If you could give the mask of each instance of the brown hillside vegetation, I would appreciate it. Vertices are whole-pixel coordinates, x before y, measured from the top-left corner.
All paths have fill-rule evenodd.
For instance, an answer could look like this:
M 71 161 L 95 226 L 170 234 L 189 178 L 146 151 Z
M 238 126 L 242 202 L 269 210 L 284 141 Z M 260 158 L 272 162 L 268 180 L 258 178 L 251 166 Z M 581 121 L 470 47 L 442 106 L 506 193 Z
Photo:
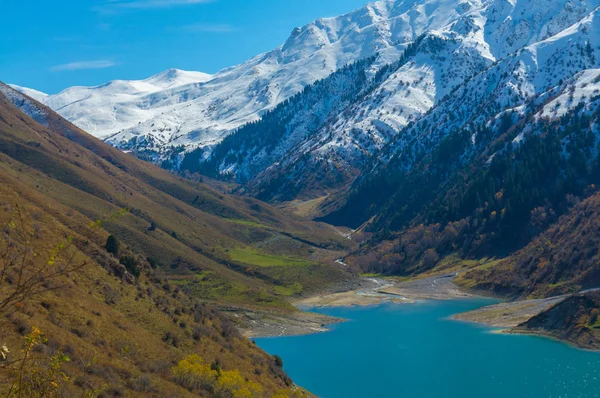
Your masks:
M 557 338 L 569 341 L 581 347 L 596 350 L 600 349 L 600 292 L 595 291 L 585 294 L 572 296 L 548 310 L 538 315 L 516 328 L 516 331 L 522 332 L 527 331 L 544 334 Z
M 524 297 L 546 297 L 575 292 L 600 286 L 600 255 L 598 251 L 600 246 L 600 193 L 596 193 L 575 206 L 555 224 L 526 247 L 495 266 L 471 271 L 463 277 L 472 288 L 489 290 L 501 295 Z
M 348 248 L 349 241 L 323 225 L 295 220 L 282 212 L 253 199 L 226 196 L 196 182 L 181 179 L 108 146 L 80 130 L 37 103 L 44 114 L 43 125 L 24 114 L 0 94 L 0 186 L 1 264 L 0 293 L 11 303 L 0 315 L 1 356 L 6 356 L 1 370 L 3 391 L 12 388 L 13 396 L 144 396 L 267 396 L 300 394 L 281 370 L 281 361 L 268 355 L 239 335 L 232 320 L 215 311 L 213 305 L 282 311 L 295 311 L 286 301 L 287 296 L 318 288 L 348 276 L 333 265 L 332 259 Z M 11 297 L 13 287 L 19 286 L 24 274 L 37 284 L 27 294 Z M 110 234 L 117 238 L 119 249 L 109 253 L 105 245 Z
M 346 276 L 335 267 L 326 265 L 351 243 L 326 225 L 295 220 L 283 212 L 253 199 L 223 195 L 204 185 L 174 176 L 150 164 L 123 153 L 81 131 L 51 111 L 39 105 L 45 111 L 47 128 L 14 109 L 9 103 L 0 99 L 0 161 L 0 176 L 9 184 L 19 183 L 30 188 L 37 193 L 93 220 L 100 219 L 121 209 L 129 209 L 130 215 L 105 223 L 103 227 L 138 253 L 150 258 L 168 277 L 200 297 L 221 303 L 240 304 L 250 303 L 264 307 L 286 307 L 280 293 L 300 282 L 303 289 L 315 289 Z M 276 267 L 264 267 L 260 260 L 265 256 L 274 260 Z M 46 205 L 44 210 L 66 221 L 66 215 L 55 211 Z M 255 255 L 232 256 L 231 251 L 251 253 Z M 190 280 L 191 275 L 202 275 L 202 279 Z M 305 267 L 285 267 L 290 264 L 301 264 Z

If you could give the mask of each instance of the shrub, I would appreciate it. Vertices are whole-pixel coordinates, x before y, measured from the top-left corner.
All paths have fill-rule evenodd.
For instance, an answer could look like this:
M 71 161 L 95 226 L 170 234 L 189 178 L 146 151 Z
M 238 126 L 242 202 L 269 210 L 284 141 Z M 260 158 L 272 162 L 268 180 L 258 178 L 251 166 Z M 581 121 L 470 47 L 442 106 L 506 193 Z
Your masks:
M 137 278 L 140 276 L 141 272 L 139 268 L 138 267 L 139 264 L 136 258 L 132 256 L 122 256 L 119 261 L 126 268 L 128 272 L 135 276 Z
M 150 377 L 146 374 L 142 374 L 142 375 L 134 379 L 129 382 L 128 387 L 137 392 L 151 392 L 155 391 L 155 388 Z
M 222 373 L 217 382 L 215 388 L 215 397 L 258 397 L 262 396 L 262 386 L 257 383 L 250 381 L 246 381 L 237 370 L 232 371 L 227 371 Z
M 191 390 L 204 389 L 211 389 L 216 382 L 218 375 L 216 371 L 212 370 L 210 365 L 205 362 L 199 355 L 192 355 L 177 363 L 179 364 L 172 369 L 176 382 L 183 387 Z
M 177 364 L 172 370 L 176 382 L 180 385 L 190 390 L 196 390 L 203 389 L 212 392 L 212 396 L 219 398 L 240 397 L 261 397 L 263 390 L 260 384 L 245 379 L 237 370 L 229 371 L 222 371 L 220 364 L 216 362 L 212 365 L 207 364 L 199 355 L 191 355 Z
M 119 242 L 114 235 L 110 235 L 107 239 L 107 241 L 105 247 L 107 252 L 112 254 L 116 257 L 118 256 L 120 247 L 120 243 Z

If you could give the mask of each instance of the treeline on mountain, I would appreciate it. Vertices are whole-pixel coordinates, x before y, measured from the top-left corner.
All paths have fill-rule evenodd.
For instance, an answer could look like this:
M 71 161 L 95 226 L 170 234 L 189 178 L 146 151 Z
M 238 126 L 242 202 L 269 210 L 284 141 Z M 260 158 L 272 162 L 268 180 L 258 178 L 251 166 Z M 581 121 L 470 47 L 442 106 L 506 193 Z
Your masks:
M 301 192 L 322 192 L 324 187 L 338 187 L 354 178 L 358 170 L 349 170 L 346 166 L 308 152 L 302 145 L 321 145 L 333 140 L 333 125 L 340 119 L 358 113 L 357 105 L 390 76 L 415 56 L 419 50 L 433 51 L 445 40 L 432 36 L 420 36 L 406 48 L 398 60 L 379 69 L 375 76 L 368 78 L 366 73 L 376 58 L 371 57 L 345 66 L 326 78 L 309 85 L 301 92 L 280 104 L 274 109 L 264 114 L 260 120 L 246 125 L 227 137 L 214 148 L 205 149 L 201 148 L 184 155 L 179 170 L 184 173 L 199 173 L 221 179 L 234 178 L 238 183 L 247 184 L 243 191 L 262 200 L 270 201 L 274 200 L 283 201 L 292 200 Z M 274 164 L 278 164 L 277 168 L 269 167 Z M 268 171 L 268 175 L 261 174 Z
M 365 70 L 375 59 L 369 58 L 343 67 L 328 77 L 307 86 L 299 93 L 281 103 L 274 109 L 264 114 L 260 120 L 246 124 L 235 132 L 229 135 L 208 154 L 201 148 L 186 154 L 180 166 L 180 171 L 196 172 L 213 177 L 221 177 L 221 166 L 236 165 L 241 165 L 247 160 L 270 154 L 280 143 L 282 139 L 293 132 L 294 125 L 306 122 L 311 126 L 305 133 L 310 134 L 316 133 L 317 129 L 321 127 L 332 111 L 353 101 L 364 87 L 367 81 Z M 237 174 L 238 182 L 242 182 L 260 171 L 251 169 Z M 315 104 L 323 104 L 319 109 L 314 109 Z
M 597 136 L 594 131 L 600 112 L 595 102 L 591 109 L 579 106 L 559 119 L 551 121 L 544 119 L 534 122 L 527 116 L 520 121 L 509 123 L 513 116 L 505 118 L 495 133 L 489 129 L 460 131 L 450 135 L 428 154 L 415 154 L 416 162 L 408 168 L 400 156 L 394 159 L 381 171 L 358 182 L 353 188 L 345 205 L 322 219 L 328 222 L 356 227 L 374 217 L 365 230 L 376 234 L 373 240 L 348 260 L 363 270 L 388 274 L 412 275 L 430 269 L 446 256 L 454 253 L 464 258 L 504 257 L 526 246 L 564 214 L 577 214 L 577 202 L 594 194 L 600 179 Z M 564 270 L 570 267 L 568 262 L 559 262 L 557 257 L 552 260 L 548 269 L 552 276 L 538 280 L 530 266 L 520 274 L 499 267 L 497 273 L 481 275 L 477 282 L 490 281 L 489 289 L 505 295 L 552 294 L 557 291 L 540 291 L 541 287 L 567 281 L 565 289 L 578 289 L 574 274 L 593 269 L 593 262 L 574 263 L 571 274 Z M 507 282 L 509 286 L 494 286 L 494 279 L 508 273 L 520 282 Z M 581 225 L 573 224 L 574 233 L 582 233 Z M 526 126 L 531 130 L 522 137 L 518 136 Z
M 576 204 L 554 224 L 525 247 L 492 268 L 468 272 L 465 276 L 474 288 L 491 291 L 501 295 L 512 295 L 522 297 L 544 297 L 576 292 L 600 286 L 600 193 L 596 192 L 591 196 Z

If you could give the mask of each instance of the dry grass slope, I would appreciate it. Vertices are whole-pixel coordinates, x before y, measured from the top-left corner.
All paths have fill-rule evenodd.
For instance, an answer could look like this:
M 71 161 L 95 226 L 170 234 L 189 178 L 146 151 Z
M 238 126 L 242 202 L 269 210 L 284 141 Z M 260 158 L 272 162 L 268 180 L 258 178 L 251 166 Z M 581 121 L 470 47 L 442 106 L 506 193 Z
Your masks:
M 46 108 L 47 122 L 42 125 L 22 113 L 0 94 L 0 225 L 10 225 L 16 214 L 26 215 L 23 220 L 2 231 L 0 249 L 12 247 L 11 236 L 18 230 L 31 231 L 30 251 L 38 262 L 50 258 L 56 245 L 72 239 L 69 253 L 86 266 L 80 271 L 47 283 L 48 292 L 19 302 L 0 317 L 0 342 L 11 351 L 8 360 L 19 360 L 23 336 L 38 328 L 48 339 L 35 344 L 34 355 L 48 368 L 56 352 L 64 352 L 71 359 L 62 366 L 69 380 L 59 387 L 61 396 L 80 396 L 85 392 L 98 396 L 214 396 L 225 379 L 185 389 L 178 384 L 171 368 L 194 353 L 232 383 L 236 382 L 235 371 L 240 371 L 242 385 L 260 385 L 264 396 L 274 396 L 282 390 L 288 395 L 295 394 L 278 361 L 237 334 L 234 318 L 228 318 L 215 310 L 215 306 L 284 312 L 295 310 L 286 301 L 287 296 L 322 286 L 348 276 L 336 267 L 332 260 L 348 249 L 349 241 L 327 226 L 295 219 L 282 211 L 252 199 L 228 196 L 200 183 L 182 179 L 112 148 L 83 132 Z M 103 247 L 110 233 L 121 242 L 120 255 L 114 256 Z M 235 260 L 227 252 L 243 249 L 259 254 Z M 0 366 L 0 377 L 11 379 L 10 368 Z M 132 258 L 135 271 L 118 262 Z M 272 262 L 271 267 L 261 267 L 264 257 Z M 0 389 L 8 389 L 11 383 L 4 381 Z M 124 208 L 127 213 L 114 218 Z

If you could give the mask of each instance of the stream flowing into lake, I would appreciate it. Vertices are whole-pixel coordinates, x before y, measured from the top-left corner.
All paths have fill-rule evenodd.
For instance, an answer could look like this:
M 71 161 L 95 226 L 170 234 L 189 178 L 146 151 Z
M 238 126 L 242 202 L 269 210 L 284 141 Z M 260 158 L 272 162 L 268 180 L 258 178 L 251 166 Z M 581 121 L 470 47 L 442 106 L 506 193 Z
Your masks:
M 296 383 L 322 398 L 385 397 L 419 398 L 434 397 L 458 397 L 462 398 L 503 397 L 600 397 L 600 354 L 576 349 L 566 344 L 542 337 L 493 333 L 493 329 L 447 319 L 450 315 L 475 309 L 494 302 L 488 299 L 464 299 L 443 301 L 426 301 L 413 304 L 386 304 L 368 307 L 322 308 L 311 310 L 324 314 L 347 319 L 344 323 L 333 325 L 330 332 L 301 336 L 256 339 L 257 344 L 269 353 L 278 355 L 283 359 L 284 368 Z

